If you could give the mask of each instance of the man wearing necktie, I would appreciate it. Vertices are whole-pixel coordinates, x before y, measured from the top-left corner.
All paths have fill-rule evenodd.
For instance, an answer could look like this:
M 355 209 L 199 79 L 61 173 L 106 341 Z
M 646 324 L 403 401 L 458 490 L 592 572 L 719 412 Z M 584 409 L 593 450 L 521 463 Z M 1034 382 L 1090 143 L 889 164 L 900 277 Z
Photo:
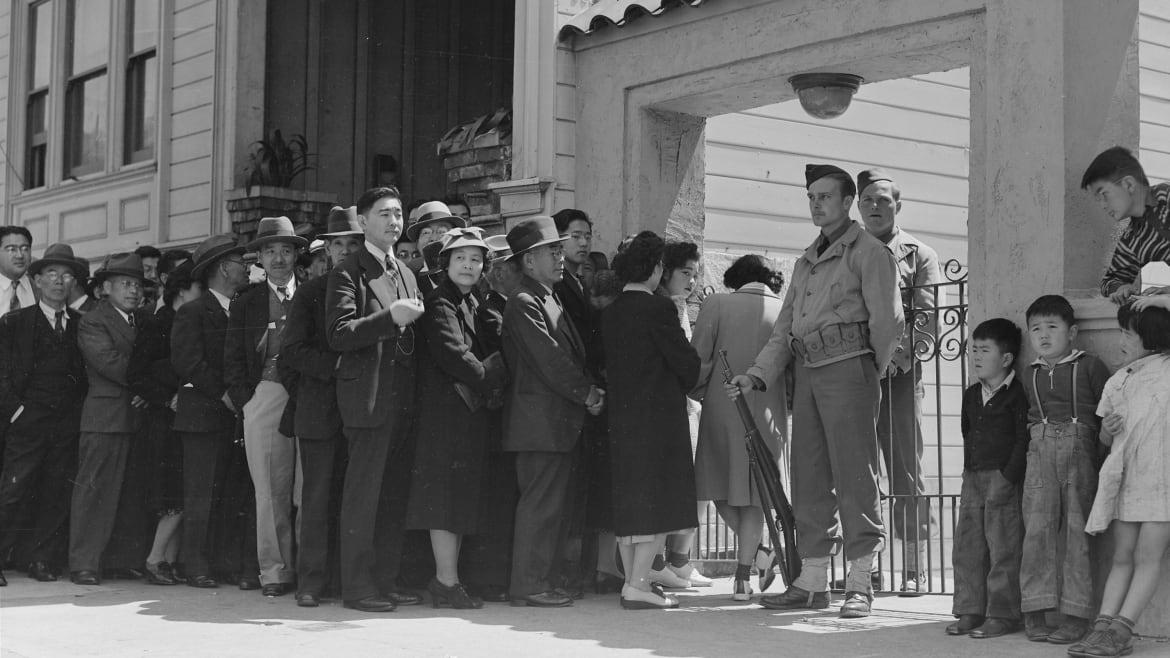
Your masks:
M 513 565 L 510 593 L 514 606 L 559 607 L 572 605 L 570 593 L 559 587 L 565 575 L 562 559 L 566 552 L 574 493 L 579 476 L 579 446 L 587 414 L 598 415 L 604 407 L 604 394 L 588 371 L 584 343 L 552 288 L 563 277 L 564 241 L 551 217 L 536 217 L 516 224 L 506 239 L 525 276 L 505 305 L 503 325 L 504 354 L 514 378 L 510 382 L 504 416 L 503 449 L 516 453 L 516 467 L 520 496 L 515 517 Z
M 367 190 L 357 202 L 358 222 L 364 230 L 365 244 L 330 272 L 326 290 L 328 348 L 341 353 L 336 366 L 336 395 L 349 453 L 342 495 L 340 529 L 342 597 L 345 607 L 366 612 L 392 612 L 399 606 L 422 602 L 417 595 L 396 591 L 413 457 L 410 435 L 414 415 L 415 349 L 421 347 L 412 325 L 423 311 L 415 278 L 407 266 L 393 257 L 393 247 L 403 230 L 401 199 L 396 188 L 383 187 Z
M 89 389 L 81 412 L 78 467 L 71 505 L 69 565 L 73 582 L 86 585 L 99 584 L 101 559 L 113 531 L 132 439 L 140 425 L 139 409 L 145 402 L 130 392 L 126 373 L 136 334 L 134 314 L 140 305 L 145 278 L 140 257 L 135 254 L 112 254 L 96 274 L 106 295 L 106 303 L 82 317 L 78 324 L 78 342 L 86 364 Z
M 37 296 L 28 272 L 32 260 L 31 253 L 32 237 L 28 229 L 22 226 L 0 226 L 0 315 L 35 304 Z
M 307 246 L 307 240 L 296 233 L 288 217 L 261 219 L 254 239 L 246 248 L 256 253 L 267 279 L 248 288 L 231 302 L 224 356 L 224 376 L 229 396 L 243 417 L 245 451 L 255 490 L 257 541 L 257 553 L 262 591 L 265 596 L 279 596 L 292 590 L 295 578 L 293 511 L 297 455 L 296 440 L 279 432 L 280 419 L 290 396 L 278 376 L 277 361 L 283 329 L 296 287 L 294 271 L 298 249 Z
M 74 279 L 82 274 L 69 245 L 55 243 L 28 270 L 40 292 L 40 302 L 0 318 L 0 427 L 8 426 L 7 458 L 0 476 L 0 555 L 5 555 L 17 537 L 20 503 L 29 496 L 36 501 L 32 516 L 29 576 L 41 581 L 56 580 L 54 560 L 66 548 L 70 495 L 76 468 L 78 428 L 86 387 L 85 366 L 77 341 L 77 326 L 82 314 L 65 306 Z M 7 584 L 0 573 L 0 586 Z

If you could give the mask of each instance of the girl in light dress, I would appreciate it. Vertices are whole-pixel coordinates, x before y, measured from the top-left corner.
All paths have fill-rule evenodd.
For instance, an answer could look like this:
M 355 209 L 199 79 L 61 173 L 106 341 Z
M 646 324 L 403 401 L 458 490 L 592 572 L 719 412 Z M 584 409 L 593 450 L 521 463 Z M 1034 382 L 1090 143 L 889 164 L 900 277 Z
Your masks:
M 1116 656 L 1131 653 L 1134 624 L 1150 601 L 1160 581 L 1161 561 L 1170 543 L 1170 414 L 1165 413 L 1170 406 L 1170 296 L 1139 297 L 1118 309 L 1118 321 L 1121 328 L 1121 351 L 1126 364 L 1107 381 L 1096 413 L 1103 418 L 1100 440 L 1112 448 L 1100 471 L 1098 491 L 1084 530 L 1093 535 L 1112 527 L 1115 550 L 1098 617 L 1090 634 L 1067 651 L 1074 656 Z

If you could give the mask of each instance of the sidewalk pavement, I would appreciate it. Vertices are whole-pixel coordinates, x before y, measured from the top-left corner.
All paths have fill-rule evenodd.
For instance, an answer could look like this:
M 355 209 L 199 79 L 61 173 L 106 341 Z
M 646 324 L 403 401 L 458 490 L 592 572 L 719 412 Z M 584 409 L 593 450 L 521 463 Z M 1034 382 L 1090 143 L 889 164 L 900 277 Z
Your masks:
M 683 607 L 672 611 L 623 611 L 616 595 L 591 595 L 567 609 L 546 610 L 491 604 L 478 611 L 433 610 L 428 604 L 381 615 L 357 613 L 332 600 L 315 609 L 297 608 L 291 595 L 270 599 L 231 587 L 205 591 L 184 586 L 162 587 L 118 579 L 96 587 L 77 586 L 67 582 L 39 583 L 10 571 L 8 587 L 0 589 L 0 657 L 103 656 L 326 656 L 337 658 L 378 654 L 392 656 L 623 656 L 712 656 L 736 658 L 759 656 L 909 657 L 1066 656 L 1064 647 L 1027 642 L 1021 633 L 991 640 L 946 636 L 943 630 L 950 618 L 950 596 L 930 595 L 917 598 L 878 597 L 872 617 L 859 620 L 838 620 L 839 595 L 828 610 L 781 613 L 730 601 L 730 579 L 719 579 L 714 587 L 677 592 Z M 1136 646 L 1136 656 L 1170 656 L 1170 644 L 1141 639 Z

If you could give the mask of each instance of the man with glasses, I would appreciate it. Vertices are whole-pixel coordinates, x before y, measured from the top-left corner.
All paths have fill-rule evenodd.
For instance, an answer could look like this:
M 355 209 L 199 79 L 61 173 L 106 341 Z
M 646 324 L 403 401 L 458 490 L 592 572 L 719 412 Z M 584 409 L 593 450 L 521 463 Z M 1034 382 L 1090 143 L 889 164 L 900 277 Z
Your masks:
M 33 305 L 36 301 L 36 293 L 27 273 L 32 261 L 31 254 L 32 236 L 28 229 L 22 226 L 0 226 L 0 315 L 24 307 Z
M 82 314 L 65 306 L 74 279 L 82 274 L 69 245 L 56 243 L 47 249 L 44 256 L 28 268 L 40 293 L 40 302 L 5 315 L 0 321 L 0 426 L 7 426 L 7 455 L 0 480 L 0 555 L 6 554 L 15 541 L 21 501 L 30 495 L 37 502 L 32 511 L 30 577 L 42 582 L 57 580 L 53 560 L 66 545 L 72 477 L 76 474 L 78 430 L 86 387 L 85 366 L 77 341 L 77 327 Z M 0 587 L 7 583 L 0 573 Z
M 145 278 L 141 258 L 135 254 L 112 254 L 96 274 L 108 302 L 82 317 L 78 324 L 78 343 L 85 360 L 88 382 L 88 393 L 81 411 L 78 468 L 71 506 L 69 564 L 73 582 L 85 585 L 99 585 L 101 560 L 113 531 L 132 439 L 140 424 L 139 409 L 146 403 L 130 392 L 126 372 L 137 331 L 138 318 L 136 312 L 141 302 Z
M 415 380 L 414 349 L 425 347 L 415 337 L 414 321 L 424 312 L 413 272 L 393 255 L 393 247 L 403 231 L 402 203 L 396 188 L 380 187 L 367 190 L 357 201 L 358 222 L 364 232 L 365 244 L 330 272 L 326 292 L 328 347 L 340 353 L 336 367 L 337 401 L 350 456 L 344 480 L 340 519 L 340 540 L 342 596 L 345 607 L 366 612 L 393 612 L 398 606 L 421 603 L 419 596 L 395 591 L 402 555 L 404 525 L 413 456 L 410 440 Z

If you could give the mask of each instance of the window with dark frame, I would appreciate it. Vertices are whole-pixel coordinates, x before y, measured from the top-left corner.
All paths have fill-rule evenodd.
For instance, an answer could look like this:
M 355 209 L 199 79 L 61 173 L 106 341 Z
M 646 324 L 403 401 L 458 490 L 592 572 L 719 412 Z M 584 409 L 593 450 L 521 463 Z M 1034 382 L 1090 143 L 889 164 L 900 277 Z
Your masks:
M 67 76 L 65 89 L 64 162 L 64 178 L 73 178 L 105 170 L 108 129 L 107 110 L 108 94 L 109 30 L 93 28 L 109 24 L 110 0 L 66 0 L 66 50 Z
M 28 32 L 29 46 L 26 116 L 26 148 L 24 185 L 26 189 L 44 187 L 48 142 L 47 119 L 46 115 L 50 81 L 50 56 L 52 21 L 52 0 L 46 0 L 29 6 Z
M 127 13 L 128 31 L 127 58 L 125 92 L 124 163 L 128 164 L 154 159 L 158 104 L 157 81 L 158 0 L 130 0 L 131 5 Z

